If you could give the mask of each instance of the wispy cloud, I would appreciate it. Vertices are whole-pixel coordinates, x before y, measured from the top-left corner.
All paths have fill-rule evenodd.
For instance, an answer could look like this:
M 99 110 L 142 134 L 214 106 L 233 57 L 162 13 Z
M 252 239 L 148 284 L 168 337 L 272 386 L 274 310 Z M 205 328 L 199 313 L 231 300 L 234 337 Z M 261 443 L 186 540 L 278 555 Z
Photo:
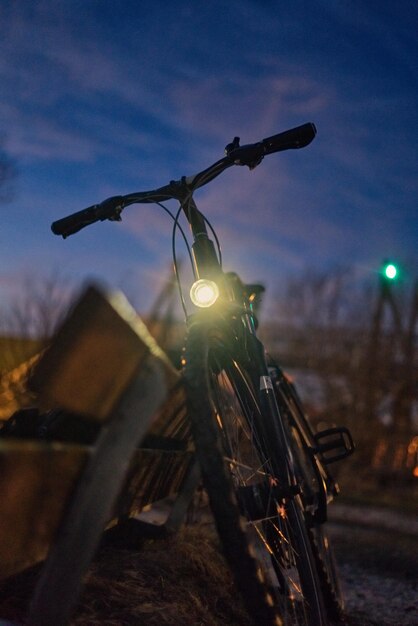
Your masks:
M 65 263 L 73 263 L 79 276 L 84 268 L 105 269 L 114 278 L 130 271 L 145 280 L 170 257 L 170 223 L 159 209 L 128 209 L 123 224 L 111 229 L 102 224 L 70 243 L 49 245 L 48 221 L 76 209 L 111 195 L 161 185 L 184 174 L 189 175 L 222 156 L 223 146 L 238 134 L 245 144 L 309 120 L 318 125 L 318 137 L 307 150 L 271 157 L 252 173 L 233 168 L 198 195 L 201 207 L 209 216 L 225 244 L 227 259 L 243 268 L 244 273 L 274 277 L 278 270 L 295 270 L 306 262 L 333 263 L 350 254 L 361 260 L 380 255 L 383 249 L 399 251 L 405 243 L 412 249 L 412 225 L 416 206 L 416 152 L 413 140 L 416 124 L 416 92 L 410 88 L 412 49 L 417 48 L 403 16 L 393 17 L 393 29 L 384 8 L 357 7 L 352 15 L 345 6 L 319 1 L 318 7 L 304 8 L 302 20 L 298 1 L 285 8 L 249 0 L 203 3 L 199 11 L 186 2 L 167 3 L 159 0 L 145 8 L 129 2 L 123 12 L 117 3 L 82 3 L 76 12 L 69 2 L 42 0 L 35 3 L 4 3 L 0 8 L 0 19 L 4 25 L 0 47 L 0 130 L 7 131 L 9 151 L 21 161 L 20 218 L 30 231 L 34 205 L 40 207 L 46 226 L 30 250 L 37 259 L 41 248 L 48 250 L 49 259 L 41 258 L 45 266 L 60 255 Z M 15 245 L 16 256 L 28 256 L 28 239 Z M 13 232 L 13 216 L 7 216 L 9 232 Z M 248 250 L 256 251 L 255 261 L 249 261 Z M 48 195 L 44 188 L 48 177 Z
M 186 130 L 196 137 L 210 138 L 212 143 L 226 141 L 232 131 L 256 137 L 259 132 L 269 133 L 285 116 L 284 112 L 292 107 L 294 115 L 304 115 L 323 108 L 326 97 L 321 85 L 303 75 L 291 76 L 272 67 L 267 75 L 246 75 L 243 65 L 235 75 L 228 70 L 215 65 L 202 73 L 185 71 L 168 77 L 166 49 L 162 43 L 156 57 L 128 58 L 124 44 L 116 40 L 106 41 L 98 28 L 98 40 L 90 39 L 80 20 L 75 22 L 66 5 L 61 3 L 54 9 L 48 1 L 35 4 L 29 12 L 27 5 L 15 5 L 10 13 L 0 69 L 3 81 L 10 86 L 5 95 L 5 102 L 10 104 L 3 111 L 3 121 L 12 123 L 13 135 L 19 126 L 28 129 L 27 119 L 22 113 L 22 109 L 39 120 L 29 136 L 21 129 L 21 138 L 14 148 L 21 154 L 24 149 L 26 140 L 28 153 L 53 157 L 53 146 L 57 151 L 57 156 L 61 157 L 60 138 L 50 118 L 58 125 L 67 101 L 69 109 L 64 119 L 68 127 L 72 122 L 71 108 L 79 121 L 82 114 L 87 122 L 94 114 L 105 119 L 104 109 L 108 109 L 110 97 L 116 106 L 126 103 L 132 106 L 136 115 L 146 114 L 178 132 Z M 121 129 L 118 141 L 132 144 L 133 136 Z M 173 62 L 181 63 L 181 53 L 174 48 L 171 52 Z M 76 37 L 67 26 L 66 19 L 71 24 L 81 27 Z M 69 141 L 69 154 L 74 158 L 78 148 Z M 81 160 L 86 159 L 86 145 L 79 150 Z M 134 118 L 126 128 L 134 133 Z M 37 135 L 40 143 L 38 152 L 34 144 Z

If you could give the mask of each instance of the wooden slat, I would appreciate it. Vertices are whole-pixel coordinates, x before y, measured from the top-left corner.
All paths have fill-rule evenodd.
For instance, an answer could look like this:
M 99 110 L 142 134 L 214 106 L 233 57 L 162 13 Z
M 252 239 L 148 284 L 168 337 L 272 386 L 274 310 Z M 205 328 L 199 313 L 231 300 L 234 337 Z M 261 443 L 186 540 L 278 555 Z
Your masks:
M 89 448 L 83 446 L 41 443 L 12 440 L 0 440 L 0 499 L 1 503 L 0 524 L 0 579 L 18 572 L 44 558 L 59 523 L 68 498 L 89 455 Z
M 172 385 L 178 376 L 164 352 L 160 349 L 142 321 L 121 293 L 117 292 L 106 293 L 91 285 L 73 308 L 48 349 L 35 368 L 29 382 L 30 388 L 38 394 L 48 406 L 62 408 L 87 415 L 93 419 L 104 420 L 108 418 L 135 373 L 149 353 L 164 364 L 168 386 Z

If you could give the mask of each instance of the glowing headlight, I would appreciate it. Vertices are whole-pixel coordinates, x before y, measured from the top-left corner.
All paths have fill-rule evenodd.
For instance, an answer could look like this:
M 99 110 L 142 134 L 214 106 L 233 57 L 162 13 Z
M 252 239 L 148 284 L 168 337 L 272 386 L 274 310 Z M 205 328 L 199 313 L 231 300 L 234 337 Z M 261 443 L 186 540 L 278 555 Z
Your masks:
M 219 289 L 215 282 L 205 279 L 200 279 L 193 284 L 190 291 L 190 296 L 192 301 L 194 305 L 204 308 L 212 306 L 219 297 Z

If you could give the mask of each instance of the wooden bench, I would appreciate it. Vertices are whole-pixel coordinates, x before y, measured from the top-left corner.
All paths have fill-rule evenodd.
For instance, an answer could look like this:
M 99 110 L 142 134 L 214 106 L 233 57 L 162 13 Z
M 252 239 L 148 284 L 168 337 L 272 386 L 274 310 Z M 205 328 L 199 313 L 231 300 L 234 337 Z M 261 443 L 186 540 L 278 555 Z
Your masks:
M 31 601 L 28 623 L 34 626 L 58 626 L 67 623 L 79 595 L 83 577 L 93 557 L 104 530 L 116 525 L 123 526 L 152 503 L 170 497 L 175 504 L 163 527 L 165 531 L 175 530 L 179 525 L 199 479 L 199 475 L 194 457 L 180 376 L 148 332 L 145 326 L 121 294 L 104 292 L 91 285 L 74 307 L 48 349 L 37 364 L 29 382 L 31 389 L 38 395 L 40 403 L 47 408 L 60 408 L 101 424 L 94 445 L 30 440 L 0 439 L 0 494 L 2 505 L 0 520 L 0 578 L 8 577 L 46 558 Z

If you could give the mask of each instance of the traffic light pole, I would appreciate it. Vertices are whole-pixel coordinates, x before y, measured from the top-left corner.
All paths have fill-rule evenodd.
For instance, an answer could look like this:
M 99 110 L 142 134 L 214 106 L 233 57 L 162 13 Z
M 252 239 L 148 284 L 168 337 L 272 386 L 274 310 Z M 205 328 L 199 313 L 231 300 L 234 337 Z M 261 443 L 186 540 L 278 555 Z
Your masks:
M 379 377 L 379 358 L 381 350 L 382 328 L 382 324 L 385 306 L 387 304 L 391 311 L 393 319 L 396 335 L 400 341 L 402 341 L 403 331 L 401 317 L 391 289 L 391 283 L 397 275 L 397 269 L 392 263 L 385 262 L 379 275 L 379 291 L 375 309 L 372 321 L 367 362 L 368 376 L 368 385 L 366 390 L 365 407 L 365 416 L 366 420 L 376 417 L 376 412 L 377 396 Z

